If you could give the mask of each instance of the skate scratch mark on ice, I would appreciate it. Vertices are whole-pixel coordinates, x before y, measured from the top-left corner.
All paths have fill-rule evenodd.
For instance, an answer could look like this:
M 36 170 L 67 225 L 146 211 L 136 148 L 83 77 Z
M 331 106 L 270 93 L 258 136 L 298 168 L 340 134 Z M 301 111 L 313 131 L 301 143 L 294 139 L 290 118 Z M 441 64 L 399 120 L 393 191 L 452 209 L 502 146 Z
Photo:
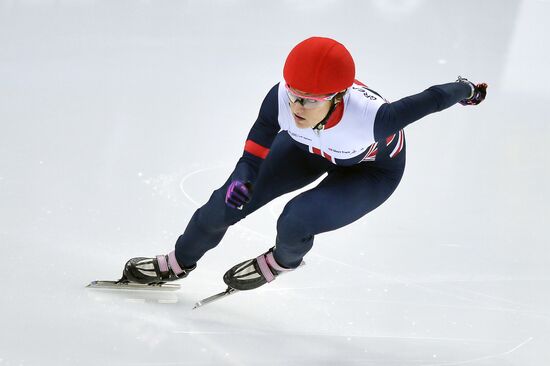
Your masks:
M 451 362 L 447 362 L 433 363 L 423 364 L 426 366 L 442 366 L 459 365 L 477 362 L 490 359 L 498 358 L 506 356 L 514 352 L 525 345 L 530 342 L 535 338 L 529 337 L 518 345 L 511 349 L 505 352 L 486 356 L 474 359 L 461 361 Z
M 408 286 L 415 287 L 431 293 L 437 293 L 456 298 L 462 300 L 475 302 L 475 299 L 464 297 L 453 293 L 449 293 L 445 291 L 437 290 L 424 286 L 412 283 L 401 279 L 396 276 L 392 276 L 372 271 L 366 270 L 365 268 L 358 266 L 339 261 L 319 254 L 313 254 L 322 259 L 347 267 L 364 272 L 377 277 L 385 280 L 390 281 Z
M 340 265 L 358 270 L 383 279 L 387 281 L 392 281 L 407 286 L 417 288 L 426 292 L 439 294 L 447 296 L 476 304 L 479 304 L 479 299 L 471 298 L 459 295 L 453 292 L 438 290 L 402 279 L 396 276 L 392 276 L 377 272 L 367 270 L 364 268 L 343 262 L 317 254 L 311 254 L 328 261 L 331 261 Z M 550 317 L 547 313 L 538 312 L 531 309 L 527 305 L 488 295 L 484 295 L 473 291 L 469 291 L 460 289 L 462 291 L 472 293 L 479 297 L 481 295 L 496 300 L 500 300 L 510 305 L 515 305 L 516 307 L 507 306 L 497 307 L 491 307 L 480 305 L 477 306 L 469 305 L 460 306 L 456 305 L 454 306 L 458 308 L 476 308 L 484 310 L 510 312 L 520 313 L 547 319 Z M 511 279 L 506 279 L 504 280 L 508 281 Z
M 410 340 L 418 341 L 419 340 L 434 342 L 460 342 L 483 343 L 500 343 L 505 344 L 511 342 L 508 340 L 504 340 L 477 338 L 465 338 L 443 337 L 402 336 L 390 335 L 369 335 L 352 333 L 342 334 L 334 334 L 319 332 L 299 332 L 279 331 L 257 330 L 220 331 L 196 331 L 174 330 L 172 334 L 201 335 L 244 335 L 271 336 L 275 335 L 286 336 L 296 336 L 313 337 L 311 336 L 334 338 L 349 338 L 347 337 L 366 339 L 387 339 Z M 508 351 L 505 353 L 509 353 L 512 351 Z M 518 348 L 516 346 L 514 350 Z
M 527 305 L 525 304 L 520 303 L 507 299 L 487 294 L 471 290 L 465 289 L 460 289 L 465 292 L 466 292 L 479 296 L 485 297 L 490 299 L 499 301 L 504 302 L 509 304 L 523 307 L 527 307 Z
M 179 185 L 181 191 L 189 202 L 191 202 L 197 209 L 203 205 L 193 199 L 191 195 L 186 191 L 184 187 L 184 183 L 191 177 L 198 174 L 208 171 L 216 170 L 224 168 L 228 168 L 229 164 L 224 164 L 211 167 L 197 169 L 189 173 L 182 178 Z M 262 240 L 264 240 L 264 244 L 272 245 L 273 238 L 252 229 L 240 223 L 236 223 L 238 224 L 233 225 L 234 228 L 251 236 L 253 235 L 256 236 Z
M 362 267 L 343 262 L 318 254 L 313 254 L 316 256 L 327 261 L 333 262 L 343 266 L 355 269 L 383 279 L 392 281 L 403 285 L 412 287 L 417 288 L 426 292 L 439 294 L 447 296 L 461 300 L 473 303 L 479 303 L 479 299 L 477 299 L 459 295 L 459 294 L 452 292 L 438 290 L 425 286 L 413 283 L 409 281 L 403 280 L 396 276 L 391 276 L 384 274 L 368 270 Z M 521 311 L 521 309 L 513 309 L 516 311 Z
M 419 303 L 408 301 L 405 304 L 412 306 L 435 308 L 464 309 L 507 312 L 514 313 L 518 313 L 518 310 L 513 308 L 477 306 L 473 305 L 456 305 L 427 303 Z M 312 289 L 327 289 L 346 288 L 347 286 L 332 286 L 304 287 L 279 288 L 260 290 L 266 292 L 278 292 L 291 291 L 295 292 Z M 403 301 L 379 300 L 367 300 L 362 298 L 352 299 L 338 298 L 338 302 L 367 304 L 365 303 L 382 304 L 403 304 Z M 312 300 L 326 301 L 326 297 L 301 296 L 294 294 L 293 298 L 297 299 Z M 535 316 L 545 317 L 545 314 L 542 314 L 534 312 L 529 312 L 519 312 Z M 358 286 L 348 286 L 351 288 L 355 288 Z
M 344 338 L 379 339 L 390 339 L 438 342 L 454 342 L 498 343 L 508 343 L 511 341 L 505 340 L 466 338 L 427 337 L 411 337 L 387 335 L 372 335 L 350 334 L 332 334 L 312 332 L 292 332 L 248 331 L 244 330 L 238 331 L 195 331 L 173 330 L 172 334 L 181 334 L 194 336 L 199 335 L 241 336 L 271 336 L 275 335 L 288 336 L 320 337 L 335 338 Z M 504 352 L 499 353 L 468 360 L 431 363 L 422 364 L 422 366 L 447 366 L 468 364 L 491 359 L 504 357 L 516 351 L 533 340 L 533 337 L 529 337 L 513 348 Z

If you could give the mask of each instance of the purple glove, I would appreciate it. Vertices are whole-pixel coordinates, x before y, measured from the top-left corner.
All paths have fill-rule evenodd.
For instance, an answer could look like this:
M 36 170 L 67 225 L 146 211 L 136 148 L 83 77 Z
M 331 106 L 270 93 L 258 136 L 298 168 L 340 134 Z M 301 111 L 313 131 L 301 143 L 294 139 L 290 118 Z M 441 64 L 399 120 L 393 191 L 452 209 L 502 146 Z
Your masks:
M 472 94 L 469 98 L 459 101 L 460 104 L 465 105 L 477 105 L 483 101 L 486 97 L 486 90 L 488 86 L 486 83 L 475 84 L 466 79 L 459 76 L 457 82 L 463 82 L 469 84 L 472 90 Z
M 242 206 L 250 201 L 252 193 L 252 185 L 248 182 L 245 183 L 241 181 L 235 179 L 230 185 L 227 190 L 225 198 L 225 202 L 229 207 L 238 209 L 242 209 Z

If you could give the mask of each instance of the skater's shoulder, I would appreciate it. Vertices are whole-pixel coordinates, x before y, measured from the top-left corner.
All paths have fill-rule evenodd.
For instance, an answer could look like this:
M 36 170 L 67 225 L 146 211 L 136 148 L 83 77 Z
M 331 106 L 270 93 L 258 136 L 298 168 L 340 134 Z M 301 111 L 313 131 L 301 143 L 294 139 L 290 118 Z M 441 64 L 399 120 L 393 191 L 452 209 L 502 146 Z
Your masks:
M 381 94 L 369 87 L 364 84 L 360 83 L 354 83 L 348 90 L 347 94 L 348 98 L 348 103 L 354 103 L 364 105 L 380 105 L 388 102 Z

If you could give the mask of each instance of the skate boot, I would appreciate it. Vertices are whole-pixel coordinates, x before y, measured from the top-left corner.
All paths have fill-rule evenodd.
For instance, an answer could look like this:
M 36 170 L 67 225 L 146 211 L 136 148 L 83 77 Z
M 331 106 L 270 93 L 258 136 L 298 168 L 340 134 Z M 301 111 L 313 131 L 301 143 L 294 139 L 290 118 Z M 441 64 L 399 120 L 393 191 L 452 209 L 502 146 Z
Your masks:
M 130 259 L 126 264 L 123 273 L 122 282 L 126 281 L 151 285 L 159 285 L 168 281 L 172 281 L 184 278 L 193 270 L 196 268 L 196 265 L 190 268 L 182 268 L 177 262 L 174 251 L 173 251 L 166 255 L 160 255 L 153 258 L 138 257 Z
M 236 265 L 226 272 L 223 278 L 224 282 L 231 288 L 238 290 L 249 290 L 254 289 L 274 280 L 279 274 L 294 270 L 280 266 L 275 260 L 273 254 L 273 247 L 269 251 L 253 259 L 248 260 Z

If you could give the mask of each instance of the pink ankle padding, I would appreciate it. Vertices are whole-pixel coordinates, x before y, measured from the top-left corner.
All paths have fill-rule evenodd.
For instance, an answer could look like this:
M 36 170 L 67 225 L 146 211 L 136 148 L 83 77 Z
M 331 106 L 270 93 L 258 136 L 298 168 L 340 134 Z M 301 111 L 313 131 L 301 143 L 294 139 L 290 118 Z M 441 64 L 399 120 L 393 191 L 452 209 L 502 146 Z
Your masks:
M 268 252 L 266 256 L 266 260 L 270 267 L 274 269 L 279 272 L 287 271 L 291 271 L 292 269 L 285 268 L 279 265 L 276 261 L 272 252 Z
M 168 264 L 164 255 L 158 255 L 156 257 L 159 267 L 161 273 L 166 273 L 169 271 L 168 266 Z
M 173 272 L 177 275 L 178 275 L 184 272 L 184 271 L 180 266 L 176 259 L 175 255 L 175 251 L 173 251 L 168 254 L 168 261 Z
M 256 259 L 259 266 L 261 273 L 268 283 L 272 281 L 276 278 L 275 277 L 269 268 L 269 266 L 266 261 L 266 260 L 263 254 L 256 258 Z

